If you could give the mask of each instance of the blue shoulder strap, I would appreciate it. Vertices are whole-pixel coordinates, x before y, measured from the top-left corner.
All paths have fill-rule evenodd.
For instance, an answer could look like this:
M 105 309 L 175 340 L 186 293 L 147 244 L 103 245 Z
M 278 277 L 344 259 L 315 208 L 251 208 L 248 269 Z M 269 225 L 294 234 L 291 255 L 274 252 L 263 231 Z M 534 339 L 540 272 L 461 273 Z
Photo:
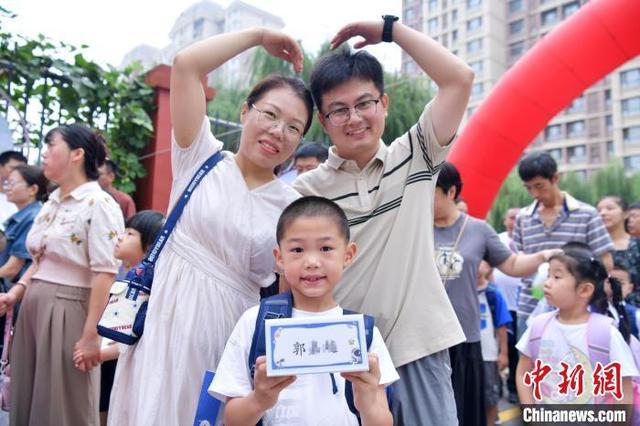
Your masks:
M 496 309 L 497 300 L 496 293 L 497 288 L 490 282 L 485 291 L 486 298 L 488 303 L 493 322 L 494 326 L 497 324 Z
M 292 306 L 293 304 L 291 291 L 265 298 L 261 301 L 257 317 L 248 360 L 248 365 L 251 376 L 252 384 L 254 375 L 255 365 L 257 357 L 262 356 L 266 354 L 265 326 L 265 319 L 290 318 L 292 315 Z
M 363 313 L 364 321 L 366 342 L 368 351 L 370 349 L 373 337 L 374 325 L 375 321 L 373 317 Z M 354 400 L 352 383 L 349 381 L 345 381 L 345 398 L 350 411 L 357 416 L 360 424 L 359 413 L 355 406 Z M 343 308 L 343 315 L 359 314 L 357 312 L 351 311 Z

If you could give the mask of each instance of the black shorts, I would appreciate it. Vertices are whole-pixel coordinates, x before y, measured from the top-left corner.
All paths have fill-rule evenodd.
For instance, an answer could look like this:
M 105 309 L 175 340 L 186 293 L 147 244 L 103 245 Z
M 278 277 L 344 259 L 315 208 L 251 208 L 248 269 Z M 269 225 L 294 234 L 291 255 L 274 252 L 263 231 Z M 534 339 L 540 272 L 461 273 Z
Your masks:
M 101 380 L 100 391 L 99 412 L 108 412 L 109 406 L 110 396 L 114 381 L 115 372 L 117 364 L 117 360 L 109 360 L 111 361 L 106 361 L 101 364 Z
M 484 392 L 484 368 L 481 349 L 480 342 L 474 342 L 470 343 L 462 343 L 449 348 L 452 372 L 452 385 L 455 399 L 459 425 L 462 426 L 486 426 L 486 416 Z

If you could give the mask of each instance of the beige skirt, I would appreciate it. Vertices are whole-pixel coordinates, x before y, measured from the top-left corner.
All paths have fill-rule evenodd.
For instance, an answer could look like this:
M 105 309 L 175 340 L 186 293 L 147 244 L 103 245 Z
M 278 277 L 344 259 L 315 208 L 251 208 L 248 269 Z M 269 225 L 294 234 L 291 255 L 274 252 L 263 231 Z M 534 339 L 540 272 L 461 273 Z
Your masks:
M 87 314 L 90 294 L 90 289 L 60 285 L 34 279 L 29 286 L 21 305 L 15 331 L 11 359 L 11 385 L 12 403 L 10 417 L 12 426 L 36 425 L 40 426 L 53 425 L 67 426 L 84 425 L 99 426 L 99 392 L 100 368 L 93 368 L 90 373 L 84 373 L 75 368 L 72 358 L 75 344 L 81 337 Z

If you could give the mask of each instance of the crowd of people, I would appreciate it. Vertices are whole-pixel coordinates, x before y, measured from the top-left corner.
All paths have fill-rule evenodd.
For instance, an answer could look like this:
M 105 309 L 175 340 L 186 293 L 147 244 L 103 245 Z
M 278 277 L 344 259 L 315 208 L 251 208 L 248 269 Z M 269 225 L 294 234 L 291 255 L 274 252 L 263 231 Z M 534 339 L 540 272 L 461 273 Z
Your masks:
M 556 369 L 569 358 L 596 364 L 588 343 L 593 329 L 611 336 L 606 360 L 621 363 L 622 402 L 631 402 L 631 378 L 639 375 L 630 345 L 640 326 L 640 206 L 613 194 L 590 206 L 560 190 L 556 161 L 546 153 L 529 153 L 518 164 L 519 177 L 534 200 L 529 206 L 512 206 L 504 216 L 505 233 L 499 234 L 483 220 L 470 216 L 463 198 L 463 176 L 446 158 L 469 100 L 474 74 L 466 64 L 426 35 L 385 16 L 381 22 L 357 22 L 344 26 L 330 43 L 334 49 L 353 37 L 361 37 L 355 47 L 394 41 L 439 88 L 414 125 L 394 141 L 382 141 L 387 111 L 394 101 L 385 94 L 382 65 L 371 53 L 341 49 L 321 57 L 311 70 L 309 88 L 297 77 L 268 76 L 253 87 L 239 110 L 243 127 L 237 153 L 227 152 L 197 187 L 156 263 L 143 336 L 131 347 L 101 339 L 95 330 L 115 278 L 142 260 L 164 224 L 162 212 L 138 211 L 131 197 L 113 187 L 119 167 L 107 157 L 104 140 L 83 124 L 60 125 L 46 134 L 42 167 L 31 166 L 19 152 L 0 153 L 0 212 L 4 236 L 0 270 L 4 288 L 0 298 L 0 312 L 16 325 L 11 351 L 11 425 L 177 425 L 192 424 L 205 371 L 216 371 L 208 392 L 223 403 L 217 420 L 223 424 L 440 425 L 493 425 L 503 387 L 502 374 L 507 368 L 508 399 L 514 403 L 597 401 L 547 389 L 540 397 L 525 381 L 539 359 Z M 261 298 L 267 288 L 270 294 L 291 294 L 292 317 L 340 316 L 347 309 L 375 317 L 367 372 L 268 377 L 264 357 L 248 364 Z M 255 45 L 292 64 L 297 73 L 302 70 L 303 56 L 297 41 L 280 31 L 258 28 L 215 36 L 188 47 L 175 56 L 171 74 L 172 168 L 171 208 L 205 159 L 222 150 L 222 143 L 211 132 L 201 78 Z M 315 116 L 331 140 L 331 148 L 311 142 L 300 144 Z M 352 387 L 353 408 L 344 397 Z M 291 158 L 291 167 L 274 174 Z

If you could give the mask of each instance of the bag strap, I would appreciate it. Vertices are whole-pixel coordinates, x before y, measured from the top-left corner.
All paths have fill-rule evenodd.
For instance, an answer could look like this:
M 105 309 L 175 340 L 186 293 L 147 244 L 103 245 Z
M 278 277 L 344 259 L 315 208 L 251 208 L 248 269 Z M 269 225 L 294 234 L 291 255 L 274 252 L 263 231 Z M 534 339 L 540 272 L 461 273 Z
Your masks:
M 608 364 L 610 360 L 611 328 L 613 320 L 607 316 L 595 313 L 591 313 L 587 323 L 587 340 L 589 357 L 593 366 L 597 362 L 599 362 L 604 366 Z
M 529 337 L 529 346 L 531 357 L 530 357 L 533 363 L 538 357 L 541 340 L 543 334 L 545 330 L 549 324 L 556 314 L 556 311 L 541 314 L 533 320 Z
M 291 292 L 287 291 L 267 298 L 261 301 L 257 317 L 248 359 L 248 365 L 251 376 L 252 385 L 254 376 L 256 359 L 266 354 L 265 320 L 269 319 L 286 318 L 291 318 L 293 301 Z
M 194 191 L 202 180 L 224 157 L 220 151 L 218 151 L 207 159 L 201 166 L 193 176 L 172 210 L 165 223 L 155 239 L 153 244 L 148 251 L 143 262 L 153 266 L 180 217 L 186 205 Z
M 5 319 L 4 336 L 4 340 L 2 354 L 0 361 L 0 374 L 4 374 L 5 369 L 9 362 L 8 360 L 9 352 L 9 347 L 11 343 L 12 339 L 13 327 L 13 306 L 6 312 Z
M 465 218 L 458 234 L 454 243 L 453 250 L 452 248 L 452 253 L 453 255 L 456 251 L 458 246 L 465 229 L 469 219 L 469 215 L 465 214 Z M 451 261 L 447 266 L 447 272 L 443 281 L 443 283 L 446 288 L 451 272 Z

